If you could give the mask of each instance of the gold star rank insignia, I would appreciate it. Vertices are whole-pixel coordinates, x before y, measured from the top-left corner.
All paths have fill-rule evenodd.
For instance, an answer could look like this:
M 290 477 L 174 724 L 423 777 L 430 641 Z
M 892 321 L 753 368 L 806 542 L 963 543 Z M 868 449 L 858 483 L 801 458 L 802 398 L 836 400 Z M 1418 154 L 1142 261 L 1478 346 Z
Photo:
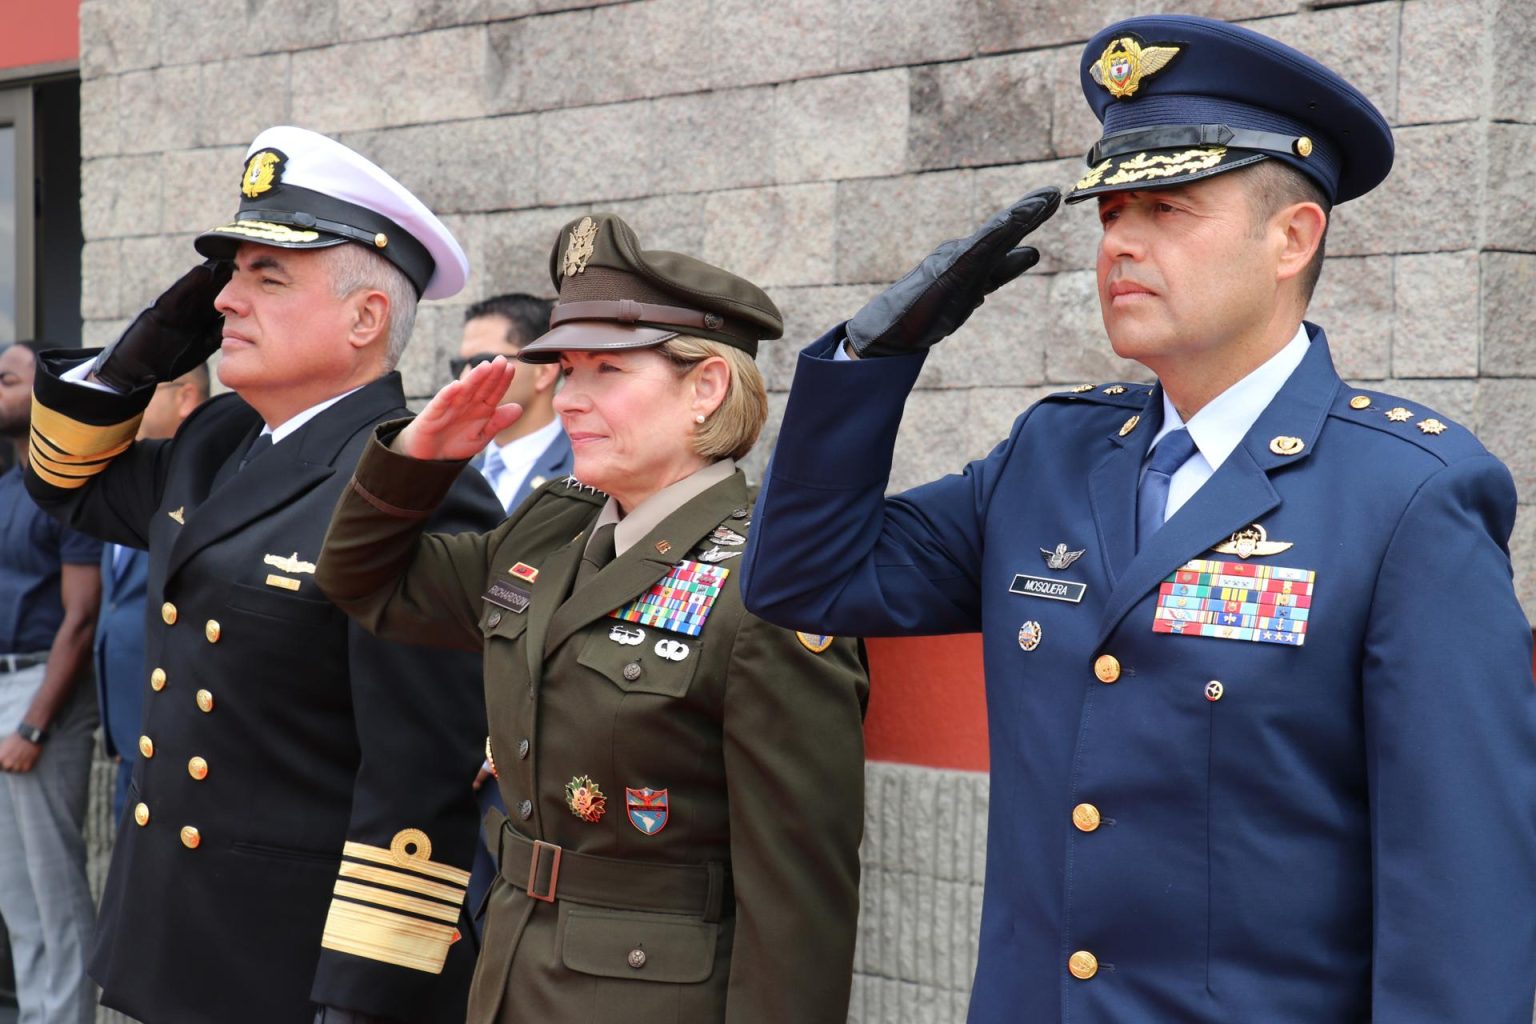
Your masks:
M 1433 435 L 1438 435 L 1442 433 L 1447 429 L 1446 425 L 1437 419 L 1433 418 L 1428 418 L 1419 421 L 1416 425 L 1423 433 Z
M 1182 47 L 1167 45 L 1142 45 L 1135 35 L 1127 35 L 1113 40 L 1096 63 L 1090 66 L 1090 75 L 1094 81 L 1105 88 L 1116 98 L 1128 98 L 1137 91 L 1143 78 L 1149 77 L 1164 68 L 1181 51 Z
M 1394 422 L 1405 422 L 1412 418 L 1412 414 L 1406 409 L 1399 406 L 1386 411 L 1385 415 L 1388 420 Z

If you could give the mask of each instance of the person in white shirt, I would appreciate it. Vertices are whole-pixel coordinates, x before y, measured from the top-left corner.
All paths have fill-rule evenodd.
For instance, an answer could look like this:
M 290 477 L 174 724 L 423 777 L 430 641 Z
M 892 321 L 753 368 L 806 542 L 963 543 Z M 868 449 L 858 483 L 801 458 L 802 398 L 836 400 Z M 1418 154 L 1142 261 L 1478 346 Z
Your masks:
M 570 474 L 573 453 L 554 411 L 553 400 L 559 378 L 559 367 L 553 364 L 519 365 L 503 401 L 517 403 L 525 410 L 522 418 L 498 434 L 474 462 L 508 513 L 546 482 Z M 468 307 L 458 358 L 448 360 L 453 378 L 460 378 L 471 368 L 502 354 L 515 361 L 522 346 L 546 332 L 553 301 L 522 293 L 510 293 L 488 298 Z

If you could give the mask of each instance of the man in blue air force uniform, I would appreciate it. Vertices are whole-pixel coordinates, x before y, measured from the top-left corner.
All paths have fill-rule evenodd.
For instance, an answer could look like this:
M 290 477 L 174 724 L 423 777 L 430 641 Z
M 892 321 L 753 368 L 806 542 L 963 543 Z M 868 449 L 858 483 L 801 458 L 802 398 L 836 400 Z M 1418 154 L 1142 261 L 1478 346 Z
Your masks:
M 1125 20 L 1090 40 L 1082 61 L 1082 86 L 1105 129 L 1068 201 L 1096 198 L 1103 225 L 1097 273 L 1103 317 L 1114 350 L 1151 368 L 1159 384 L 1084 386 L 1034 405 L 993 452 L 957 474 L 885 499 L 896 427 L 927 348 L 958 327 L 988 293 L 1036 261 L 1018 241 L 1056 209 L 1055 190 L 1032 193 L 964 240 L 950 243 L 802 355 L 743 569 L 748 608 L 788 627 L 870 635 L 983 632 L 992 756 L 989 864 L 971 1022 L 1356 1024 L 1529 1024 L 1536 976 L 1536 709 L 1530 629 L 1513 592 L 1507 546 L 1517 503 L 1509 472 L 1464 429 L 1418 403 L 1344 385 L 1333 370 L 1323 329 L 1302 319 L 1321 259 L 1328 209 L 1376 187 L 1392 165 L 1390 128 L 1361 93 L 1313 60 L 1245 29 L 1197 18 L 1164 16 Z

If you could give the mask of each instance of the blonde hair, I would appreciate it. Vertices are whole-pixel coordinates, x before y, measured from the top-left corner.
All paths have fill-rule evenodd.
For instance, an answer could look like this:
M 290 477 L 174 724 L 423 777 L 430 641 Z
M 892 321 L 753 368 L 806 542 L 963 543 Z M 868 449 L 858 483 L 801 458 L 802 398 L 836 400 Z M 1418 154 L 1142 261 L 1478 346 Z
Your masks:
M 740 348 L 690 336 L 679 335 L 658 346 L 658 351 L 684 372 L 712 357 L 718 356 L 726 361 L 730 374 L 730 384 L 720 405 L 694 432 L 692 440 L 695 454 L 712 462 L 725 458 L 742 459 L 755 444 L 767 419 L 768 409 L 765 383 L 753 358 Z
M 417 308 L 417 295 L 413 286 L 402 271 L 379 255 L 355 243 L 345 243 L 324 249 L 331 278 L 333 294 L 338 298 L 345 298 L 363 289 L 376 290 L 385 294 L 389 303 L 385 372 L 393 370 L 398 364 L 413 333 Z

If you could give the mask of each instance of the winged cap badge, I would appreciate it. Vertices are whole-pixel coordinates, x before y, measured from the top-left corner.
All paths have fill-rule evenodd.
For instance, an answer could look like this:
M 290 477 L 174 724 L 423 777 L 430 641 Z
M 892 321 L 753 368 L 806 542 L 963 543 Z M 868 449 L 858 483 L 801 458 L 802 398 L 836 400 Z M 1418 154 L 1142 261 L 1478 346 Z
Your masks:
M 569 277 L 583 272 L 594 253 L 598 227 L 590 217 L 583 217 L 582 221 L 570 232 L 563 260 L 563 277 Z
M 1080 557 L 1084 554 L 1086 549 L 1069 551 L 1065 543 L 1058 543 L 1054 551 L 1043 548 L 1039 549 L 1049 568 L 1053 570 L 1063 570 L 1069 567 Z
M 1267 540 L 1267 533 L 1263 527 L 1255 523 L 1233 533 L 1228 540 L 1213 546 L 1212 550 L 1219 553 L 1233 555 L 1246 559 L 1255 555 L 1262 556 L 1274 555 L 1285 551 L 1292 547 L 1294 542 L 1271 541 Z
M 1183 48 L 1175 45 L 1142 45 L 1135 35 L 1126 35 L 1113 40 L 1096 63 L 1090 66 L 1090 75 L 1096 83 L 1104 87 L 1116 98 L 1128 98 L 1137 91 L 1143 78 L 1149 77 L 1164 68 Z

